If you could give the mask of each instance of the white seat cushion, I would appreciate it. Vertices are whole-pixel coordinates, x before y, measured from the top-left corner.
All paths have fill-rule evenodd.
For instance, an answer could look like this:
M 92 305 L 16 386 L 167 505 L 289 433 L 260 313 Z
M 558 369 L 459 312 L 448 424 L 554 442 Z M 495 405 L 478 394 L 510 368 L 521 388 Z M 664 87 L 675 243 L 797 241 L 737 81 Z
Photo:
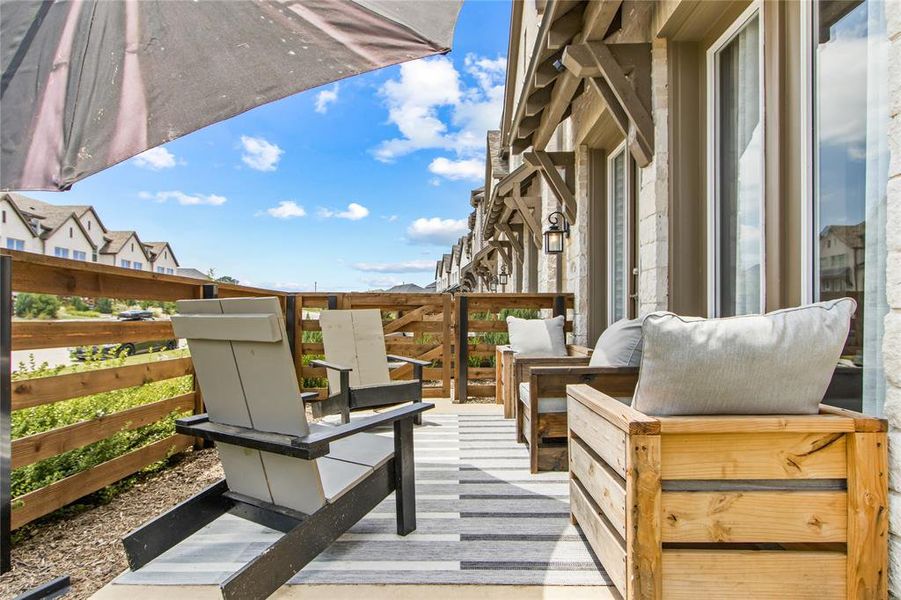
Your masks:
M 751 414 L 815 414 L 826 392 L 848 335 L 850 320 L 856 309 L 856 302 L 850 297 L 766 314 L 716 319 L 689 318 L 665 312 L 649 314 L 643 321 L 643 358 L 633 406 L 637 410 L 650 415 Z
M 555 397 L 553 398 L 539 398 L 538 405 L 538 410 L 540 414 L 555 413 L 565 413 L 567 410 L 567 397 Z M 519 395 L 522 402 L 528 405 L 530 401 L 530 390 L 529 383 L 524 382 L 519 384 Z
M 374 469 L 379 467 L 386 463 L 394 454 L 394 442 L 393 437 L 364 433 L 360 433 L 330 443 L 330 451 L 326 457 L 370 467 Z M 331 428 L 333 425 L 321 424 L 310 424 L 310 432 L 316 432 Z
M 327 457 L 316 459 L 325 498 L 331 504 L 373 472 L 373 468 L 366 466 Z
M 642 324 L 641 319 L 622 319 L 608 326 L 598 339 L 589 362 L 589 366 L 604 367 L 639 367 L 641 363 L 642 349 Z
M 508 316 L 506 320 L 507 324 L 510 346 L 517 355 L 521 356 L 544 357 L 558 357 L 567 356 L 564 327 L 566 319 L 562 316 L 558 316 L 551 319 L 524 319 Z

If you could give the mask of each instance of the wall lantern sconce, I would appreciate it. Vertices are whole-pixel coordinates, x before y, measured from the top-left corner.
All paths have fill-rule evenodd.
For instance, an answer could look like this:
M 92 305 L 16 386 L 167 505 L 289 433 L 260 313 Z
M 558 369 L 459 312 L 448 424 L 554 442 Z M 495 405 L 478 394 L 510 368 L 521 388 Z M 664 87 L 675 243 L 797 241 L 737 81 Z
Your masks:
M 564 237 L 569 237 L 570 227 L 564 215 L 560 211 L 555 211 L 548 216 L 548 223 L 551 225 L 544 232 L 544 249 L 546 254 L 559 254 L 563 252 L 564 244 Z
M 489 277 L 489 281 L 488 285 L 490 293 L 491 292 L 497 292 L 498 279 L 495 275 L 490 275 Z
M 508 283 L 508 274 L 505 267 L 502 268 L 498 277 L 498 283 L 502 286 L 506 286 Z

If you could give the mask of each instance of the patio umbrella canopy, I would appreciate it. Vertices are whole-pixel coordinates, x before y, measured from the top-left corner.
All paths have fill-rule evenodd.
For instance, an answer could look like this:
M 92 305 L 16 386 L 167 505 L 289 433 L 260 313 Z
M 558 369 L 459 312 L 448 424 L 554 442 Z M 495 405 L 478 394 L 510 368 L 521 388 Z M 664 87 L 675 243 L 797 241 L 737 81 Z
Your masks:
M 30 0 L 4 3 L 0 12 L 0 142 L 0 190 L 66 190 L 79 180 L 141 152 L 273 100 L 374 69 L 448 51 L 462 0 L 235 0 L 228 2 L 169 0 L 80 0 L 49 2 Z

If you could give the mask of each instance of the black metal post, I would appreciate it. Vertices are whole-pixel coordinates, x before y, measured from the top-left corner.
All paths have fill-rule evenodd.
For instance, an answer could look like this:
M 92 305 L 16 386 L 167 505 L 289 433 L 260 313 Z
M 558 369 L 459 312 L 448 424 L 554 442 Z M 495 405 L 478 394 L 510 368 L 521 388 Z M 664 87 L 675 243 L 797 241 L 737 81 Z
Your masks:
M 297 295 L 287 295 L 285 299 L 285 315 L 286 331 L 291 352 L 292 358 L 296 360 L 296 342 L 295 338 L 296 334 L 296 305 Z
M 12 298 L 12 258 L 8 256 L 0 256 L 0 573 L 7 573 L 11 568 L 11 433 L 11 384 L 12 316 L 13 307 Z
M 566 316 L 566 300 L 565 296 L 559 295 L 554 297 L 553 313 L 554 317 L 561 316 Z
M 456 381 L 457 398 L 460 403 L 465 403 L 468 397 L 468 318 L 469 314 L 468 307 L 468 297 L 464 294 L 460 294 L 456 296 L 457 304 L 457 361 L 458 371 Z
M 395 484 L 397 531 L 398 535 L 404 536 L 416 530 L 416 504 L 415 491 L 413 423 L 412 419 L 405 418 L 394 423 L 395 467 Z
M 336 310 L 337 308 L 337 296 L 335 295 L 331 295 L 327 296 L 327 308 L 330 310 Z
M 202 284 L 202 299 L 213 299 L 218 298 L 218 285 L 211 283 L 207 284 Z

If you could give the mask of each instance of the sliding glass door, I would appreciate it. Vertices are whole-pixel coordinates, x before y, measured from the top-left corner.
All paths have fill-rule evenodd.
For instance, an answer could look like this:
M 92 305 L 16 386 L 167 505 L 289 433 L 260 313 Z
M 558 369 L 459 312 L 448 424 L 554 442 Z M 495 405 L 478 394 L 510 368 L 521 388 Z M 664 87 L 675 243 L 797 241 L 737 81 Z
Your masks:
M 763 189 L 764 185 L 761 35 L 759 8 L 751 6 L 708 51 L 708 151 L 710 155 L 708 177 L 709 225 L 708 256 L 708 311 L 714 316 L 729 316 L 761 312 L 763 308 L 764 247 L 763 242 Z
M 861 368 L 863 406 L 871 413 L 879 413 L 884 395 L 884 378 L 881 359 L 883 320 L 887 311 L 885 281 L 885 216 L 889 153 L 886 133 L 888 124 L 887 44 L 883 1 L 877 0 L 821 0 L 811 5 L 810 36 L 812 43 L 813 187 L 812 231 L 808 231 L 812 274 L 809 280 L 814 300 L 825 300 L 849 296 L 857 300 L 858 307 L 842 357 L 846 368 Z

